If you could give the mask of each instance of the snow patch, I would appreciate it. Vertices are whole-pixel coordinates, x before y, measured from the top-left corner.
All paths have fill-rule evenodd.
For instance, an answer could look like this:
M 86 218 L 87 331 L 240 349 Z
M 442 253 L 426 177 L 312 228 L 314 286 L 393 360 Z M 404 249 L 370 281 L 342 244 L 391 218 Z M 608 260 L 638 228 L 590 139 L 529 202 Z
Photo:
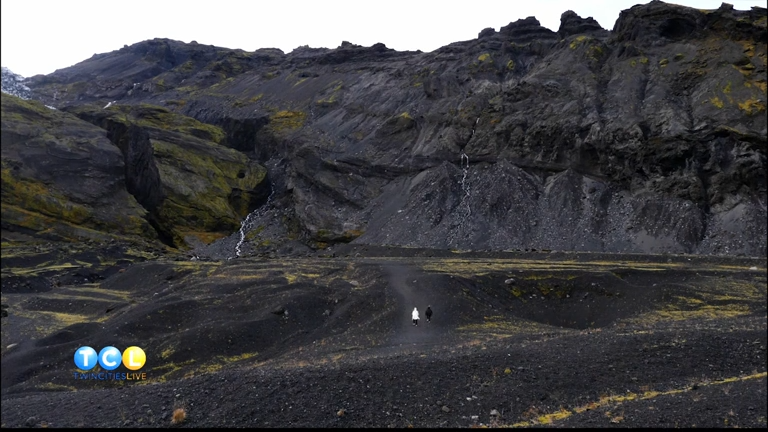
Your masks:
M 19 75 L 14 73 L 9 69 L 5 67 L 1 67 L 1 88 L 2 92 L 8 94 L 27 100 L 31 98 L 31 89 L 24 84 L 25 78 Z

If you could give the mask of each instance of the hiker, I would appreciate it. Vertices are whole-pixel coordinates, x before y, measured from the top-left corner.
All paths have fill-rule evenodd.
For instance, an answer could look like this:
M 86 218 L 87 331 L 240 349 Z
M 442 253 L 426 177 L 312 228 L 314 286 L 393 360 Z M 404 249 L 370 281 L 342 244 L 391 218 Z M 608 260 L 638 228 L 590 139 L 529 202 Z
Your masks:
M 426 317 L 428 322 L 431 322 L 431 318 L 432 314 L 431 305 L 428 305 L 427 310 L 426 308 L 425 315 Z
M 419 317 L 419 313 L 416 307 L 414 307 L 414 309 L 412 313 L 412 317 L 413 325 L 416 326 L 418 325 Z

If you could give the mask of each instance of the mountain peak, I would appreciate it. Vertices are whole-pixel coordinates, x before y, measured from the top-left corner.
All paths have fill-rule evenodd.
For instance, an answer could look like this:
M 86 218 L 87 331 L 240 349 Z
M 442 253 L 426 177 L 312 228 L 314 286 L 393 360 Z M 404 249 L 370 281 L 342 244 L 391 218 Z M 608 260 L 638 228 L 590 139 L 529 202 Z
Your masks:
M 597 33 L 608 33 L 598 22 L 591 17 L 583 18 L 570 9 L 561 15 L 560 21 L 561 23 L 558 32 L 562 37 L 578 34 Z

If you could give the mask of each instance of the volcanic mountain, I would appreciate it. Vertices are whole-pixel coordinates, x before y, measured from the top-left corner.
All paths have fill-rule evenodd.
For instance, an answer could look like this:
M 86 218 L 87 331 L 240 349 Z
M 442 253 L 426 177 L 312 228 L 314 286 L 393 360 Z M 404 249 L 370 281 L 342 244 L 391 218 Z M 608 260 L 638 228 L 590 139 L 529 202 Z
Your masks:
M 739 11 L 729 6 L 703 11 L 656 1 L 623 11 L 611 32 L 569 11 L 563 14 L 558 32 L 548 30 L 532 17 L 480 32 L 477 39 L 452 44 L 431 52 L 397 52 L 380 43 L 366 48 L 345 41 L 336 49 L 300 47 L 287 54 L 272 48 L 250 52 L 162 39 L 150 40 L 91 58 L 69 68 L 25 80 L 33 102 L 3 96 L 3 221 L 8 229 L 32 231 L 50 237 L 140 237 L 213 257 L 232 257 L 242 239 L 241 254 L 318 249 L 342 243 L 481 250 L 562 250 L 607 252 L 766 255 L 766 9 Z M 77 180 L 84 171 L 95 181 Z M 218 247 L 202 248 L 219 238 Z

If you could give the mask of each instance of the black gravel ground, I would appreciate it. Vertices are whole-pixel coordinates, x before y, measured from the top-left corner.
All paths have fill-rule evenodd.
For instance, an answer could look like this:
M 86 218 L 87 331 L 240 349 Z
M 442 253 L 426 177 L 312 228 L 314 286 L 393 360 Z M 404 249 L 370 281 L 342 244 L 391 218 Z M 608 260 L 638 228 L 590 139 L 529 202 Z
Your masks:
M 470 427 L 474 426 L 569 427 L 766 427 L 766 277 L 764 260 L 682 256 L 632 256 L 538 253 L 486 253 L 458 254 L 445 251 L 373 249 L 346 249 L 313 258 L 243 259 L 215 262 L 159 260 L 132 264 L 100 281 L 56 287 L 48 291 L 2 293 L 9 315 L 3 318 L 2 379 L 2 426 L 91 427 Z M 73 379 L 72 355 L 78 346 L 139 345 L 147 352 L 146 381 L 120 384 Z M 423 311 L 428 303 L 436 311 L 432 322 L 411 326 L 410 312 L 414 306 Z M 176 409 L 184 410 L 184 420 L 173 423 Z M 75 315 L 82 318 L 80 324 L 63 320 Z M 116 307 L 107 313 L 100 308 L 108 303 Z

